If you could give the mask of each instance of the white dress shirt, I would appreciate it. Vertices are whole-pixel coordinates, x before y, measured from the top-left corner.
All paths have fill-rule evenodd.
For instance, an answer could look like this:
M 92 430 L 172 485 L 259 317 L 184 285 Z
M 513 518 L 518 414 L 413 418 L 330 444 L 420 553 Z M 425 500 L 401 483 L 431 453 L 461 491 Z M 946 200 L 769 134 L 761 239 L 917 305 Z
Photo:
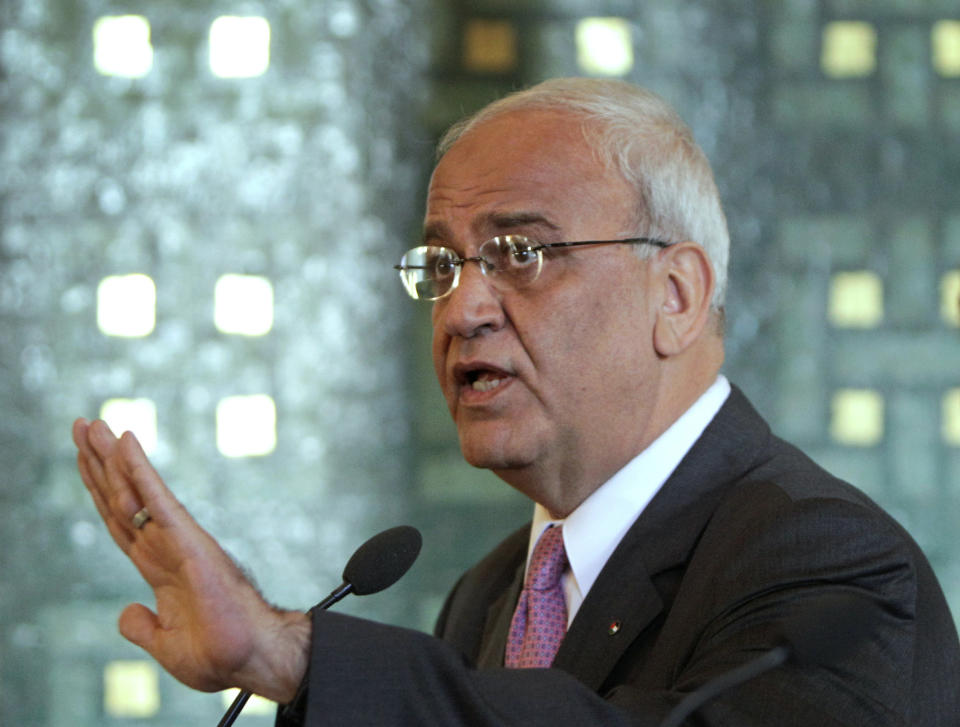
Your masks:
M 720 374 L 709 389 L 659 437 L 593 493 L 564 520 L 554 520 L 543 506 L 536 504 L 531 530 L 527 562 L 542 532 L 551 524 L 562 524 L 564 544 L 570 566 L 563 577 L 569 625 L 606 562 L 626 533 L 718 412 L 731 390 L 729 381 Z

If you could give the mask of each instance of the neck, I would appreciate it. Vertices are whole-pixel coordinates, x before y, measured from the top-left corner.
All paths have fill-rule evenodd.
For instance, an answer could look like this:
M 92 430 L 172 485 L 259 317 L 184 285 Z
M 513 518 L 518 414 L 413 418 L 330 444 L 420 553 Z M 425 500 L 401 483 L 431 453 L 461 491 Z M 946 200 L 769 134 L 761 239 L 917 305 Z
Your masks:
M 662 386 L 642 408 L 649 413 L 638 433 L 632 438 L 613 439 L 613 430 L 601 433 L 602 447 L 596 438 L 588 438 L 583 442 L 571 442 L 560 462 L 539 462 L 521 468 L 494 470 L 495 474 L 527 497 L 543 506 L 556 520 L 565 518 L 631 460 L 647 448 L 668 429 L 700 398 L 715 381 L 720 369 L 718 361 L 714 367 L 706 367 L 696 376 L 688 371 L 683 375 L 684 387 Z

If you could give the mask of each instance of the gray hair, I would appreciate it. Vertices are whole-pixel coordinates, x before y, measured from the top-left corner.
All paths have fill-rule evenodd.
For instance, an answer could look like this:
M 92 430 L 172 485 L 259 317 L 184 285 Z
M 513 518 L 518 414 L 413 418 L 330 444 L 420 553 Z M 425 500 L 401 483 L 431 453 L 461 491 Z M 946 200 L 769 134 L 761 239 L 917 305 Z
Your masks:
M 459 138 L 476 126 L 497 116 L 518 110 L 541 109 L 573 112 L 582 116 L 584 137 L 604 162 L 616 167 L 638 194 L 637 234 L 673 241 L 690 240 L 701 244 L 711 261 L 716 279 L 712 307 L 720 313 L 724 307 L 729 250 L 729 233 L 709 161 L 694 139 L 689 128 L 670 105 L 653 93 L 622 81 L 582 78 L 549 80 L 499 99 L 451 127 L 438 144 L 438 158 L 447 152 Z M 647 246 L 638 246 L 637 250 L 643 252 Z

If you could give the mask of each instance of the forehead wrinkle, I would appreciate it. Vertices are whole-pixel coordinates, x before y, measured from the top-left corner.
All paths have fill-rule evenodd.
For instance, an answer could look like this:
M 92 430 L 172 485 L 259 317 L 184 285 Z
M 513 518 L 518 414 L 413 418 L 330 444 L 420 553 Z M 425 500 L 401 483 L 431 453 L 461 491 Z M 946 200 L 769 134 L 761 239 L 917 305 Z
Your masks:
M 520 227 L 536 227 L 545 228 L 551 231 L 558 231 L 561 227 L 549 218 L 547 213 L 522 210 L 509 211 L 505 210 L 490 210 L 480 214 L 471 221 L 470 226 L 471 232 L 478 237 L 485 238 L 489 235 L 500 234 L 506 231 Z M 455 237 L 451 226 L 444 218 L 424 221 L 423 240 L 434 239 L 449 241 Z
M 445 193 L 443 185 L 437 186 L 435 179 L 432 184 L 428 195 L 426 216 L 424 223 L 423 234 L 424 240 L 432 237 L 449 240 L 454 237 L 451 212 L 468 211 L 473 207 L 477 206 L 478 200 L 485 196 L 509 194 L 509 190 L 505 188 L 496 188 L 484 191 L 479 191 L 483 186 L 479 184 L 474 184 L 450 192 L 449 185 Z M 470 226 L 475 233 L 478 226 L 477 220 L 473 220 Z

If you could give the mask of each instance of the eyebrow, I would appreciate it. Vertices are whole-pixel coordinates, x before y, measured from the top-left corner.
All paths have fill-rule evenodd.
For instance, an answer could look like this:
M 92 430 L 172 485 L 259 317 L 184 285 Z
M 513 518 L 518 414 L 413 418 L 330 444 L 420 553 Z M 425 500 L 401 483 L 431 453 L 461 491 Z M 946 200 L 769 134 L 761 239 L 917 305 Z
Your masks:
M 447 239 L 449 235 L 449 228 L 445 222 L 432 222 L 425 225 L 422 234 L 422 242 L 424 243 L 433 238 Z
M 517 211 L 519 212 L 492 213 L 487 220 L 490 226 L 496 229 L 505 229 L 517 227 L 534 226 L 539 226 L 546 227 L 552 230 L 559 230 L 558 226 L 541 213 Z
M 490 229 L 496 232 L 513 228 L 536 226 L 544 227 L 552 231 L 557 231 L 561 228 L 541 213 L 521 211 L 513 212 L 493 212 L 480 219 L 480 227 Z M 449 227 L 444 221 L 437 221 L 426 224 L 423 231 L 423 241 L 433 238 L 447 239 L 451 236 Z

